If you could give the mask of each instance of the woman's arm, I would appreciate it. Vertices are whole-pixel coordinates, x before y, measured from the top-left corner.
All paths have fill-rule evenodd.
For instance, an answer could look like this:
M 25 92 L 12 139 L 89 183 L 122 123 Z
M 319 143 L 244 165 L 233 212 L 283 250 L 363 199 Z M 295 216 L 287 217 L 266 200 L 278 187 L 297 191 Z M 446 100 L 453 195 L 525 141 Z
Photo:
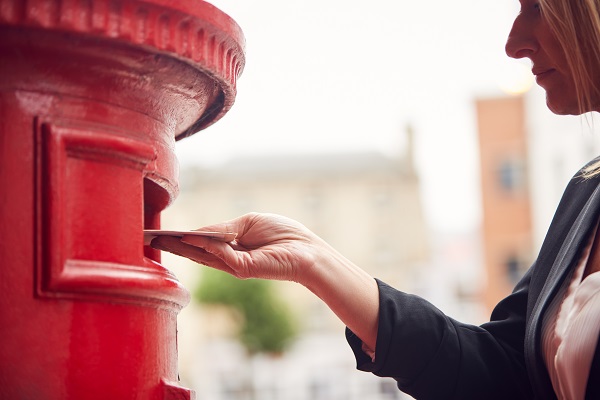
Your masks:
M 278 215 L 251 213 L 225 223 L 202 228 L 204 230 L 237 232 L 237 239 L 230 244 L 199 236 L 185 236 L 180 240 L 173 237 L 158 237 L 150 243 L 154 248 L 171 252 L 208 266 L 227 272 L 241 279 L 256 278 L 293 281 L 300 283 L 325 302 L 344 324 L 356 334 L 370 349 L 375 350 L 378 329 L 379 297 L 377 283 L 372 277 L 339 253 L 323 240 L 298 222 Z

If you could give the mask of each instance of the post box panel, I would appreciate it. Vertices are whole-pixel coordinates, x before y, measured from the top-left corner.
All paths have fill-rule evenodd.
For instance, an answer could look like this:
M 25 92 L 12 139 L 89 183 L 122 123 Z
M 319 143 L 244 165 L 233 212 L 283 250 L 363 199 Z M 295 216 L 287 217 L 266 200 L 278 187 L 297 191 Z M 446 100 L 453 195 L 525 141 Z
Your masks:
M 181 303 L 180 286 L 170 272 L 158 264 L 144 257 L 143 246 L 144 213 L 143 208 L 145 166 L 155 158 L 155 151 L 150 144 L 122 135 L 113 128 L 71 121 L 51 121 L 39 121 L 36 125 L 38 238 L 38 294 L 42 296 L 108 297 L 113 300 L 157 303 L 165 299 L 172 303 Z

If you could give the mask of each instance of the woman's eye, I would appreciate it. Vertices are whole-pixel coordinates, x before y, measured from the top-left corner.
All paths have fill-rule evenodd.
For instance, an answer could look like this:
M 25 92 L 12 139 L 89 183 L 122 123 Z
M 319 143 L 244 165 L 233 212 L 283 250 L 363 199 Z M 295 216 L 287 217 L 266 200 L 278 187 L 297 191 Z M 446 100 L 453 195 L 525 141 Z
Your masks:
M 542 11 L 540 3 L 535 3 L 533 6 L 533 7 L 537 12 L 541 12 Z

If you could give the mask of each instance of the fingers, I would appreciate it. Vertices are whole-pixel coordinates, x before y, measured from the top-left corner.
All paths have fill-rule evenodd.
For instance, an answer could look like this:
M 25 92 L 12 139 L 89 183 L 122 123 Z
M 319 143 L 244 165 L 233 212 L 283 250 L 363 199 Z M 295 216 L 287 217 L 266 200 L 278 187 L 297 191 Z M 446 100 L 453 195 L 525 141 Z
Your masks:
M 186 235 L 180 240 L 184 243 L 193 246 L 201 247 L 205 251 L 211 254 L 216 258 L 231 271 L 230 273 L 240 279 L 257 278 L 261 277 L 259 273 L 260 269 L 253 269 L 253 262 L 248 250 L 235 241 L 232 243 L 227 243 L 211 239 L 206 237 Z
M 184 235 L 181 239 L 182 243 L 195 248 L 200 248 L 205 252 L 209 253 L 216 258 L 232 269 L 236 269 L 237 259 L 235 251 L 230 244 L 220 241 L 205 237 L 198 236 Z
M 152 240 L 151 245 L 154 248 L 162 251 L 166 251 L 179 256 L 187 258 L 195 262 L 236 275 L 234 271 L 230 268 L 218 257 L 206 251 L 202 248 L 184 243 L 179 238 L 168 236 L 161 236 Z

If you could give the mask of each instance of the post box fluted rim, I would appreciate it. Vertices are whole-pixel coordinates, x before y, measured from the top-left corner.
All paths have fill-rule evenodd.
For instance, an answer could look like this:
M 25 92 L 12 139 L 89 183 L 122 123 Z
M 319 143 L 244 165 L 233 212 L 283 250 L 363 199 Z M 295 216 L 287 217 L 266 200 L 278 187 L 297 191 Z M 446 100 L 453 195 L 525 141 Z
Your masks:
M 108 39 L 143 47 L 186 63 L 200 72 L 211 77 L 220 88 L 221 93 L 215 100 L 193 124 L 176 132 L 176 139 L 182 139 L 208 127 L 223 117 L 235 102 L 237 78 L 242 74 L 245 63 L 245 40 L 241 29 L 233 19 L 212 5 L 200 0 L 92 0 L 87 2 L 58 0 L 5 0 L 0 3 L 0 25 L 35 27 L 62 32 L 70 32 Z

